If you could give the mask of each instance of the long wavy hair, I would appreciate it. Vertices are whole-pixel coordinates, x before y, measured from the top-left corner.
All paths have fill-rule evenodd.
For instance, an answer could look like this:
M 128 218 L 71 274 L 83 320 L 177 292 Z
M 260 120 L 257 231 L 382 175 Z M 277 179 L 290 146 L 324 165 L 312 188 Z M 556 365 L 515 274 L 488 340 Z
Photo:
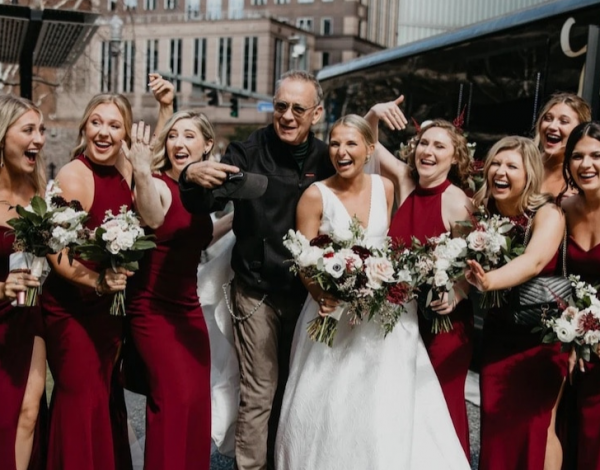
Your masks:
M 42 113 L 34 103 L 27 99 L 10 95 L 0 95 L 0 161 L 4 162 L 4 149 L 6 141 L 6 134 L 11 126 L 28 111 L 35 111 L 39 116 L 43 123 L 43 117 Z M 43 193 L 46 185 L 45 162 L 42 152 L 37 155 L 33 173 L 28 176 L 34 189 L 37 194 Z M 6 171 L 3 167 L 0 171 Z
M 549 112 L 552 107 L 558 104 L 564 104 L 570 107 L 574 111 L 578 118 L 579 123 L 587 122 L 591 120 L 591 109 L 588 103 L 578 96 L 574 94 L 565 92 L 559 92 L 551 95 L 540 111 L 534 128 L 535 132 L 534 141 L 539 148 L 540 140 L 541 126 L 547 113 Z
M 85 109 L 78 127 L 79 139 L 77 144 L 71 153 L 71 160 L 84 152 L 88 144 L 87 138 L 85 134 L 85 128 L 90 116 L 98 105 L 112 103 L 117 107 L 123 119 L 126 135 L 125 140 L 128 146 L 131 147 L 131 130 L 133 121 L 131 105 L 126 97 L 120 94 L 108 93 L 101 93 L 92 97 Z
M 418 145 L 424 133 L 428 130 L 434 128 L 440 128 L 446 131 L 451 140 L 454 150 L 454 157 L 457 163 L 453 163 L 448 174 L 448 179 L 455 185 L 464 189 L 468 187 L 467 181 L 469 176 L 471 166 L 471 162 L 467 145 L 467 141 L 463 134 L 458 128 L 448 121 L 440 119 L 435 119 L 420 129 L 414 139 L 414 143 L 407 156 L 407 163 L 411 171 L 411 176 L 414 182 L 418 183 L 419 177 L 415 162 Z
M 473 197 L 475 207 L 481 206 L 485 199 L 491 198 L 491 189 L 488 183 L 489 170 L 492 162 L 495 156 L 504 151 L 514 151 L 520 154 L 522 158 L 525 172 L 526 180 L 525 187 L 520 196 L 517 209 L 519 213 L 523 214 L 528 211 L 535 211 L 546 203 L 553 201 L 552 195 L 541 193 L 544 170 L 540 152 L 536 145 L 531 139 L 519 136 L 508 136 L 495 143 L 489 151 L 486 157 L 483 171 L 484 181 L 482 186 Z
M 187 110 L 176 112 L 170 117 L 157 137 L 154 146 L 154 153 L 151 167 L 152 171 L 159 172 L 164 172 L 172 168 L 172 164 L 168 157 L 166 150 L 166 141 L 169 133 L 174 125 L 179 121 L 185 119 L 189 119 L 196 127 L 207 143 L 212 142 L 212 144 L 207 152 L 199 156 L 192 156 L 193 159 L 200 160 L 207 160 L 212 154 L 216 137 L 214 129 L 205 114 Z
M 600 123 L 596 121 L 584 122 L 575 127 L 571 133 L 568 139 L 565 150 L 565 157 L 563 163 L 563 175 L 568 187 L 572 188 L 577 190 L 579 194 L 582 194 L 582 190 L 575 182 L 570 170 L 570 163 L 572 159 L 574 148 L 580 140 L 587 136 L 594 139 L 600 143 Z M 564 194 L 565 190 L 561 195 Z

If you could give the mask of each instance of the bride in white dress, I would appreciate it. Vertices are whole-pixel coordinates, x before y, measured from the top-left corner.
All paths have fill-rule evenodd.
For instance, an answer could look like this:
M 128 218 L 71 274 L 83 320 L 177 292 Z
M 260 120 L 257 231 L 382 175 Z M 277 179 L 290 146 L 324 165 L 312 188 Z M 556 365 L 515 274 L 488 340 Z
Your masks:
M 318 315 L 333 312 L 336 300 L 313 284 L 308 284 L 309 295 L 297 325 L 293 344 L 290 375 L 287 383 L 276 442 L 276 469 L 281 470 L 465 470 L 471 469 L 453 427 L 439 383 L 419 334 L 415 303 L 410 304 L 395 329 L 384 339 L 381 327 L 376 322 L 365 322 L 351 329 L 345 317 L 341 319 L 332 348 L 307 338 L 306 325 Z M 393 197 L 393 188 L 390 182 L 376 175 L 368 175 L 363 172 L 365 162 L 374 147 L 374 139 L 367 123 L 360 117 L 351 114 L 334 123 L 330 135 L 330 157 L 337 171 L 336 175 L 309 188 L 299 202 L 297 213 L 297 227 L 309 240 L 320 233 L 329 233 L 336 228 L 347 228 L 354 214 L 366 227 L 366 235 L 373 245 L 381 244 L 387 233 Z

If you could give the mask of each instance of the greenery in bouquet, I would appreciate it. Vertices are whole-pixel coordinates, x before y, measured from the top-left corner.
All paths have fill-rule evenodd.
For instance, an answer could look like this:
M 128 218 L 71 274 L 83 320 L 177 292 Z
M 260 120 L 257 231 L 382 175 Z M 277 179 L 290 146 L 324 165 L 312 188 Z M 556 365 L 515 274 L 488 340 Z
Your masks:
M 318 284 L 321 289 L 331 294 L 341 301 L 340 311 L 349 315 L 351 324 L 355 325 L 365 320 L 370 320 L 376 317 L 381 322 L 385 335 L 391 331 L 399 318 L 403 303 L 411 298 L 412 289 L 410 273 L 401 266 L 403 258 L 396 255 L 390 244 L 386 243 L 381 247 L 372 247 L 365 239 L 364 230 L 355 218 L 348 228 L 335 230 L 329 234 L 322 234 L 309 241 L 299 232 L 290 230 L 284 238 L 284 244 L 293 255 L 293 263 L 291 270 Z M 319 316 L 308 325 L 308 334 L 311 339 L 332 345 L 337 329 L 336 314 L 323 317 Z
M 518 241 L 520 226 L 513 223 L 509 218 L 498 215 L 491 215 L 481 206 L 477 212 L 472 213 L 468 221 L 458 223 L 464 227 L 465 238 L 467 246 L 466 259 L 477 261 L 486 272 L 499 268 L 524 252 L 524 246 Z M 489 291 L 474 296 L 479 303 L 479 308 L 486 310 L 493 307 L 498 307 L 505 303 L 505 291 Z
M 43 282 L 43 275 L 50 271 L 45 257 L 50 254 L 59 254 L 59 263 L 64 249 L 71 249 L 80 242 L 83 231 L 83 223 L 88 216 L 77 199 L 67 202 L 61 195 L 61 190 L 55 182 L 44 197 L 36 195 L 32 198 L 29 205 L 25 207 L 19 205 L 13 206 L 19 216 L 6 221 L 13 228 L 15 239 L 13 245 L 14 252 L 12 256 L 11 269 L 26 269 Z M 41 288 L 27 288 L 25 306 L 36 306 Z
M 105 269 L 113 269 L 124 268 L 130 271 L 137 271 L 139 267 L 139 260 L 143 257 L 145 250 L 155 248 L 156 244 L 152 241 L 153 235 L 146 235 L 138 217 L 133 211 L 128 210 L 126 206 L 122 206 L 119 213 L 114 215 L 111 210 L 107 210 L 102 224 L 95 229 L 87 231 L 86 241 L 75 248 L 76 254 L 83 259 L 98 263 L 102 269 L 101 277 Z M 115 293 L 110 311 L 111 315 L 125 315 L 125 291 Z
M 569 276 L 574 295 L 570 301 L 559 303 L 561 310 L 560 317 L 543 319 L 543 343 L 561 342 L 564 350 L 575 350 L 577 357 L 589 362 L 593 351 L 598 354 L 600 339 L 600 301 L 597 297 L 597 289 L 589 284 L 581 281 L 579 276 Z
M 437 333 L 452 331 L 452 323 L 448 315 L 437 314 L 430 306 L 431 302 L 442 299 L 445 295 L 450 304 L 454 299 L 455 291 L 455 284 L 464 278 L 466 249 L 466 241 L 462 238 L 452 238 L 451 233 L 447 232 L 438 237 L 430 238 L 423 244 L 415 238 L 412 239 L 410 268 L 416 279 L 415 284 L 419 286 L 418 305 L 420 310 L 424 317 L 432 322 L 432 332 Z

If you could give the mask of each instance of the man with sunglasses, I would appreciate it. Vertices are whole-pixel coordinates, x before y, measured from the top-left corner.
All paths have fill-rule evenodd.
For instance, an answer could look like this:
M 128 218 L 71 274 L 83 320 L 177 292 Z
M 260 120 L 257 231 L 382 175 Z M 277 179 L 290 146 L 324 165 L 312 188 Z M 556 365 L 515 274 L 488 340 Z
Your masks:
M 191 163 L 180 175 L 180 189 L 183 205 L 192 213 L 220 210 L 232 198 L 235 207 L 233 225 L 236 240 L 231 260 L 234 276 L 227 302 L 233 319 L 235 344 L 240 368 L 240 402 L 236 433 L 236 467 L 241 470 L 260 470 L 273 468 L 273 448 L 283 393 L 288 374 L 290 351 L 295 325 L 307 295 L 301 283 L 289 270 L 290 253 L 283 247 L 282 239 L 289 229 L 295 229 L 295 209 L 301 194 L 314 182 L 332 176 L 335 171 L 329 159 L 327 145 L 312 134 L 311 127 L 321 119 L 323 92 L 314 76 L 304 71 L 289 71 L 276 83 L 272 124 L 255 132 L 244 142 L 231 142 L 220 163 L 209 161 Z M 259 173 L 268 177 L 268 185 L 263 195 L 255 199 L 236 198 L 234 192 L 227 196 L 212 190 L 224 184 L 229 174 L 241 172 Z

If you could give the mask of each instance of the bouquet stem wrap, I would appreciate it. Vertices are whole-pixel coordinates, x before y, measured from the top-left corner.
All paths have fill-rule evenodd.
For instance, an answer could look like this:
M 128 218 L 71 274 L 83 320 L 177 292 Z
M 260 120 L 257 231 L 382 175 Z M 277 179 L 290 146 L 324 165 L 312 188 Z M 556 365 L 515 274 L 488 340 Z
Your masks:
M 42 283 L 49 270 L 49 266 L 45 257 L 39 257 L 27 252 L 15 252 L 10 254 L 9 259 L 9 270 L 12 272 L 27 272 L 37 277 Z M 37 306 L 39 302 L 39 295 L 41 292 L 41 285 L 38 287 L 28 287 L 25 293 L 17 296 L 17 307 L 28 307 Z

